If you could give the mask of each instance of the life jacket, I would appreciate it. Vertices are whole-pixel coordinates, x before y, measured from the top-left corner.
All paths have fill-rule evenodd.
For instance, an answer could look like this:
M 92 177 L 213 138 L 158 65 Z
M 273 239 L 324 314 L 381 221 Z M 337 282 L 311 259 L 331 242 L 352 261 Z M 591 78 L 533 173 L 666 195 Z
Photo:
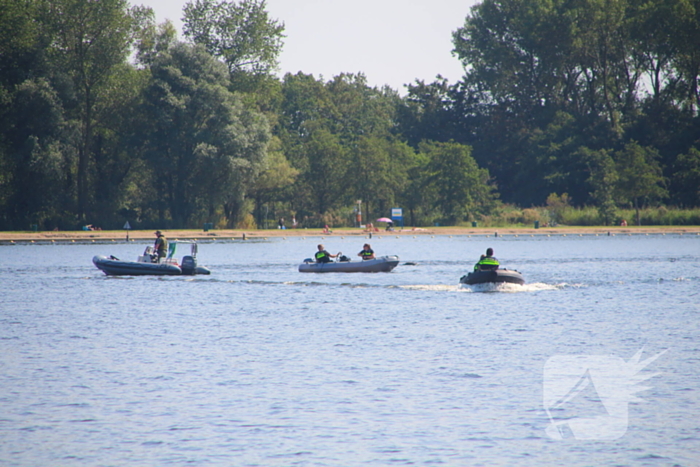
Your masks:
M 475 265 L 474 270 L 477 271 L 481 269 L 486 270 L 493 270 L 497 269 L 499 265 L 499 261 L 494 257 L 487 256 L 483 258 Z
M 155 250 L 159 257 L 164 257 L 167 255 L 168 245 L 167 239 L 163 236 L 160 236 L 156 241 Z
M 327 252 L 324 250 L 325 251 L 320 251 L 315 254 L 315 258 L 317 262 L 325 263 L 326 262 L 330 262 L 330 259 Z
M 365 250 L 363 249 L 360 253 L 361 256 L 363 260 L 369 259 L 374 253 L 373 250 Z

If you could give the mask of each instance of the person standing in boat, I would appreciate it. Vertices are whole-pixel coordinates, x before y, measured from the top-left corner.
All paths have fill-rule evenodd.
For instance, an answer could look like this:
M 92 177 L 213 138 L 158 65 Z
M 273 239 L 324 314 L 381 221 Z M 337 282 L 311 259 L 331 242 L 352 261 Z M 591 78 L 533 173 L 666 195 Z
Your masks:
M 488 248 L 485 255 L 482 255 L 479 261 L 474 265 L 474 271 L 485 270 L 494 270 L 498 269 L 499 265 L 499 261 L 493 256 L 493 248 Z
M 358 256 L 362 257 L 363 260 L 368 260 L 375 259 L 374 251 L 372 250 L 370 245 L 366 243 L 363 247 L 363 250 L 358 253 Z
M 318 250 L 316 253 L 315 258 L 317 263 L 327 263 L 331 262 L 331 258 L 335 258 L 341 253 L 333 255 L 326 251 L 324 245 L 320 244 L 317 246 Z
M 160 230 L 156 230 L 155 234 L 157 238 L 156 238 L 154 246 L 154 252 L 155 252 L 154 256 L 155 262 L 160 262 L 160 258 L 166 258 L 168 249 L 168 244 L 167 240 Z

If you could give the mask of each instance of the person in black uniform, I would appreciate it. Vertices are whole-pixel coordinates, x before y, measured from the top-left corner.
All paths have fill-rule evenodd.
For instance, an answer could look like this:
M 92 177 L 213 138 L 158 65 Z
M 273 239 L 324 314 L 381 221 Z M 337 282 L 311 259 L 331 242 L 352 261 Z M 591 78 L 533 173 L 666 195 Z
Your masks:
M 327 252 L 325 249 L 324 245 L 320 244 L 317 246 L 318 250 L 315 255 L 316 262 L 319 263 L 326 263 L 331 262 L 331 258 L 335 258 L 339 255 L 333 255 Z
M 364 244 L 363 249 L 363 250 L 358 253 L 358 256 L 361 256 L 363 260 L 368 260 L 375 259 L 374 251 L 372 250 L 370 245 L 368 244 Z
M 499 268 L 499 262 L 493 255 L 493 249 L 489 247 L 486 251 L 486 255 L 482 255 L 479 261 L 474 265 L 474 271 L 485 270 L 495 270 Z

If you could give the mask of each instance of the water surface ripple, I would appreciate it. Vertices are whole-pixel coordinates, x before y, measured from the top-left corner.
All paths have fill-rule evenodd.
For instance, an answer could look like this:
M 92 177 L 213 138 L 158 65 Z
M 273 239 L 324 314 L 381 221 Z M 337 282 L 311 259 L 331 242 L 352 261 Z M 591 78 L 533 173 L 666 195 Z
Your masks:
M 91 264 L 95 253 L 135 259 L 146 244 L 1 245 L 0 284 L 0 466 L 184 465 L 269 466 L 361 466 L 412 465 L 485 466 L 700 466 L 700 329 L 700 238 L 673 236 L 616 237 L 482 238 L 425 236 L 416 238 L 375 238 L 370 241 L 377 254 L 398 254 L 403 262 L 391 274 L 298 274 L 297 264 L 314 253 L 319 238 L 202 244 L 198 260 L 214 271 L 210 277 L 106 277 Z M 641 373 L 653 375 L 629 407 L 626 434 L 614 440 L 552 439 L 544 432 L 551 422 L 543 403 L 544 367 L 550 357 L 571 355 L 616 356 L 628 361 L 642 348 L 642 359 L 667 351 Z M 465 287 L 457 283 L 489 245 L 504 266 L 522 271 L 528 283 L 523 287 Z M 355 257 L 365 239 L 323 239 L 328 250 Z M 578 415 L 605 410 L 598 395 L 582 393 Z

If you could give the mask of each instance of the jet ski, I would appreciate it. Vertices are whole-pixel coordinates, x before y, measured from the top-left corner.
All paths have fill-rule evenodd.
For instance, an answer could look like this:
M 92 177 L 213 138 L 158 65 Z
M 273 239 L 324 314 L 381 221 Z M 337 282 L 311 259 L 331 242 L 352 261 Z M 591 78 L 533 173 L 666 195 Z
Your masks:
M 498 269 L 486 270 L 482 270 L 471 272 L 460 278 L 460 283 L 468 285 L 472 285 L 488 283 L 509 283 L 523 285 L 525 281 L 521 273 L 515 270 L 502 269 Z

